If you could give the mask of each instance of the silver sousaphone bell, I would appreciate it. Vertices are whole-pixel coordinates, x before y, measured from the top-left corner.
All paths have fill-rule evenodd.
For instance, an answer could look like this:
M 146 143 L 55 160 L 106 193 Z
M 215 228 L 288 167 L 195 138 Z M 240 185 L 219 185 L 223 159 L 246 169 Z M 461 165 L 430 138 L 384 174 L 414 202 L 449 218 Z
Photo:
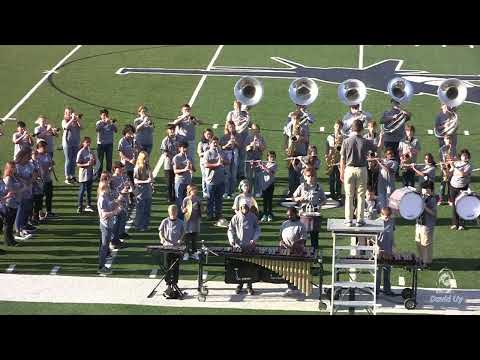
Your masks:
M 236 83 L 234 87 L 234 95 L 237 100 L 241 102 L 244 106 L 248 107 L 252 107 L 259 103 L 263 96 L 263 87 L 260 81 L 253 77 L 246 76 L 239 79 Z
M 312 79 L 303 77 L 296 79 L 290 84 L 289 89 L 289 95 L 291 100 L 297 105 L 307 106 L 311 104 L 315 101 L 319 94 L 319 89 L 316 83 Z
M 458 116 L 454 108 L 456 108 L 464 102 L 467 96 L 467 87 L 460 79 L 451 78 L 442 82 L 438 88 L 437 93 L 439 100 L 449 108 L 448 115 L 449 119 L 445 123 L 440 129 L 435 128 L 434 133 L 437 138 L 442 138 L 445 136 L 454 134 L 459 126 Z
M 413 87 L 410 82 L 405 79 L 400 77 L 397 77 L 390 80 L 387 86 L 387 90 L 392 99 L 397 102 L 403 105 L 407 104 L 411 99 L 414 94 Z M 385 133 L 393 133 L 403 125 L 406 121 L 408 116 L 406 111 L 401 110 L 399 114 L 392 120 L 387 124 L 385 124 L 383 129 Z
M 365 84 L 361 81 L 357 79 L 348 79 L 341 83 L 338 88 L 338 97 L 344 104 L 349 106 L 361 104 L 365 99 L 367 95 L 367 90 Z

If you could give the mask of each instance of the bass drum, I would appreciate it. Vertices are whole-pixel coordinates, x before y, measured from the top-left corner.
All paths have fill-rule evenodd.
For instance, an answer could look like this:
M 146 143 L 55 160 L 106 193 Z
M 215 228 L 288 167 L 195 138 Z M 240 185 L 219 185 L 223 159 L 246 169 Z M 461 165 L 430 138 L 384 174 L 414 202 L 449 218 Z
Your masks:
M 412 187 L 404 187 L 394 191 L 389 198 L 389 207 L 393 210 L 400 214 L 401 217 L 408 220 L 413 220 L 418 218 L 423 213 L 424 209 L 424 202 L 420 194 Z
M 462 191 L 459 196 L 455 199 L 455 205 L 458 216 L 464 220 L 474 220 L 480 216 L 480 199 L 478 195 L 474 193 L 470 193 L 466 191 Z

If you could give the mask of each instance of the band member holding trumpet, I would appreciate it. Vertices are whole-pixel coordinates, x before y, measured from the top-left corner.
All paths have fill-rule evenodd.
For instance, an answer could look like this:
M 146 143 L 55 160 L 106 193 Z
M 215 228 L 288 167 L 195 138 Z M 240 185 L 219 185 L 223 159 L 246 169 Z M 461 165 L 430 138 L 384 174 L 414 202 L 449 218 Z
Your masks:
M 261 196 L 262 187 L 261 170 L 258 164 L 262 159 L 262 154 L 266 147 L 265 139 L 260 133 L 260 127 L 256 124 L 252 124 L 250 132 L 245 141 L 246 159 L 246 177 L 252 185 L 253 194 L 257 197 Z
M 262 183 L 263 191 L 262 189 L 263 205 L 263 215 L 261 219 L 262 222 L 268 221 L 269 222 L 273 221 L 274 217 L 273 210 L 273 199 L 275 184 L 275 177 L 277 170 L 276 157 L 276 153 L 273 151 L 269 151 L 267 155 L 267 163 L 260 163 L 260 167 L 262 172 L 263 179 Z
M 319 213 L 322 205 L 326 202 L 326 197 L 312 170 L 308 168 L 305 173 L 306 182 L 300 185 L 294 193 L 293 195 L 294 201 L 299 202 L 302 209 L 300 216 L 300 220 L 305 226 L 306 231 L 310 234 L 311 245 L 314 249 L 318 249 L 318 236 L 320 229 L 321 218 Z
M 240 248 L 244 251 L 250 251 L 254 249 L 257 241 L 262 233 L 258 223 L 257 217 L 250 211 L 250 207 L 245 200 L 241 200 L 239 204 L 240 210 L 238 213 L 233 216 L 229 224 L 227 233 L 230 246 L 234 248 Z M 252 283 L 247 283 L 247 290 L 250 295 L 254 294 Z M 242 291 L 243 283 L 241 283 L 237 286 L 236 293 L 238 294 Z
M 120 160 L 124 167 L 123 171 L 124 171 L 133 184 L 133 174 L 136 161 L 135 156 L 134 140 L 135 132 L 135 128 L 129 124 L 124 127 L 122 131 L 123 136 L 120 140 L 118 144 L 118 152 Z
M 325 151 L 326 173 L 329 177 L 329 182 L 330 198 L 336 200 L 341 200 L 341 185 L 339 165 L 340 159 L 340 151 L 342 146 L 343 140 L 343 136 L 341 132 L 343 125 L 342 120 L 337 120 L 334 125 L 334 132 L 327 137 L 325 145 Z
M 58 136 L 60 129 L 53 127 L 49 122 L 46 116 L 40 115 L 35 122 L 38 126 L 34 128 L 34 133 L 38 139 L 44 140 L 47 144 L 47 151 L 53 160 L 54 150 L 54 137 Z
M 235 124 L 233 121 L 228 121 L 225 123 L 224 136 L 220 140 L 221 147 L 225 154 L 226 159 L 229 161 L 229 165 L 225 167 L 225 189 L 224 198 L 229 199 L 233 196 L 234 191 L 237 184 L 237 176 L 239 156 L 240 137 L 236 131 Z
M 105 266 L 109 250 L 109 246 L 113 236 L 115 222 L 115 218 L 122 210 L 121 206 L 114 199 L 111 194 L 109 183 L 109 176 L 105 177 L 99 181 L 97 193 L 97 207 L 99 215 L 101 235 L 99 250 L 99 259 L 98 274 L 103 275 L 111 274 L 111 269 Z
M 420 182 L 421 184 L 425 181 L 431 181 L 433 185 L 435 181 L 436 164 L 434 160 L 433 155 L 430 153 L 426 153 L 424 157 L 424 165 L 416 164 L 414 163 L 410 164 L 410 168 L 418 175 L 421 177 Z M 418 170 L 417 167 L 421 167 Z M 434 187 L 434 185 L 431 186 Z
M 148 113 L 148 109 L 145 105 L 140 105 L 137 110 L 138 116 L 134 121 L 133 125 L 135 130 L 135 143 L 137 146 L 139 151 L 146 151 L 150 157 L 151 153 L 153 144 L 153 139 L 154 125 L 152 120 Z
M 192 111 L 189 104 L 184 104 L 181 108 L 182 114 L 171 123 L 176 126 L 176 134 L 178 138 L 178 141 L 187 142 L 188 144 L 188 156 L 192 159 L 194 158 L 195 146 L 195 127 L 201 123 L 196 117 L 192 115 Z
M 434 128 L 434 132 L 437 136 L 439 147 L 445 146 L 444 137 L 449 134 L 451 140 L 450 142 L 452 149 L 453 153 L 456 153 L 457 137 L 458 139 L 456 124 L 457 120 L 456 107 L 449 107 L 447 104 L 443 103 L 441 105 L 441 111 L 437 115 L 435 119 Z
M 34 143 L 32 135 L 27 132 L 26 128 L 26 124 L 22 121 L 17 121 L 17 130 L 12 136 L 12 142 L 15 144 L 14 149 L 14 153 L 13 158 L 15 159 L 18 153 L 23 149 L 29 148 L 30 149 L 32 148 Z
M 99 167 L 97 173 L 97 177 L 99 177 L 103 169 L 103 160 L 106 155 L 106 170 L 111 173 L 112 167 L 113 146 L 114 138 L 114 133 L 118 132 L 115 124 L 116 120 L 110 119 L 108 110 L 103 108 L 100 112 L 100 120 L 96 122 L 97 142 L 97 156 L 99 163 Z
M 173 169 L 175 174 L 175 191 L 177 208 L 181 209 L 183 201 L 187 194 L 187 186 L 192 183 L 192 176 L 195 169 L 193 164 L 193 160 L 188 153 L 189 143 L 185 142 L 180 142 L 178 146 L 179 152 L 172 160 Z M 182 221 L 184 217 L 182 211 L 178 216 Z
M 88 137 L 84 137 L 82 141 L 82 147 L 79 151 L 76 158 L 76 162 L 79 172 L 78 181 L 80 185 L 79 192 L 77 213 L 82 213 L 83 211 L 90 212 L 94 211 L 91 205 L 91 198 L 93 179 L 93 171 L 96 161 L 95 155 L 91 151 L 90 147 L 91 143 L 91 139 Z M 83 198 L 86 191 L 87 195 L 87 205 L 85 209 L 83 207 Z
M 134 171 L 134 179 L 136 199 L 136 211 L 135 226 L 137 231 L 147 231 L 150 221 L 150 217 L 151 211 L 154 178 L 149 163 L 148 153 L 142 150 L 138 155 Z
M 363 128 L 366 128 L 367 122 L 372 119 L 371 113 L 360 110 L 360 104 L 354 104 L 350 106 L 349 111 L 343 116 L 342 121 L 343 126 L 342 133 L 344 137 L 349 137 L 352 132 L 352 125 L 355 120 L 361 121 Z
M 228 164 L 228 160 L 225 160 L 225 156 L 223 151 L 220 147 L 218 137 L 214 136 L 210 143 L 210 149 L 204 153 L 204 164 L 207 171 L 206 184 L 207 182 L 208 200 L 207 210 L 208 216 L 208 220 L 220 220 L 222 217 L 223 195 L 225 190 L 225 173 L 224 166 Z
M 440 161 L 442 173 L 442 177 L 440 189 L 440 197 L 438 205 L 442 205 L 442 204 L 447 202 L 452 205 L 451 199 L 449 198 L 450 190 L 450 181 L 451 175 L 450 170 L 452 161 L 456 159 L 456 155 L 453 148 L 452 143 L 452 138 L 449 134 L 444 137 L 444 145 L 440 147 L 439 152 Z
M 77 179 L 75 175 L 76 156 L 80 147 L 80 132 L 82 128 L 81 120 L 82 114 L 76 114 L 71 107 L 66 107 L 64 110 L 64 117 L 62 121 L 63 134 L 62 137 L 62 145 L 64 153 L 65 163 L 65 183 L 70 184 L 77 182 Z
M 242 103 L 238 100 L 234 100 L 233 105 L 234 109 L 227 114 L 226 119 L 226 123 L 233 121 L 235 125 L 236 131 L 239 137 L 238 142 L 238 164 L 237 173 L 238 179 L 245 177 L 245 168 L 246 150 L 244 145 L 248 134 L 248 130 L 250 126 L 251 121 L 250 116 L 247 110 L 242 110 Z
M 404 136 L 405 132 L 405 123 L 411 119 L 411 113 L 404 110 L 402 110 L 400 102 L 394 99 L 391 99 L 392 109 L 384 112 L 379 123 L 383 125 L 384 135 L 384 144 L 385 148 L 389 148 L 393 149 L 397 163 L 400 163 L 400 159 L 398 151 L 398 147 L 400 142 Z
M 283 222 L 280 228 L 280 241 L 279 246 L 282 248 L 289 249 L 294 254 L 303 254 L 305 249 L 305 243 L 307 235 L 306 229 L 304 224 L 300 220 L 297 209 L 294 207 L 289 207 L 286 214 L 289 219 Z M 288 283 L 288 287 L 284 295 L 289 295 L 299 290 L 292 284 L 292 283 Z
M 52 212 L 53 187 L 53 183 L 51 175 L 55 164 L 47 152 L 46 144 L 42 141 L 37 144 L 36 149 L 37 153 L 36 156 L 36 160 L 39 166 L 43 185 L 43 190 L 40 202 L 40 211 L 43 207 L 43 197 L 45 197 L 46 215 L 45 213 L 44 219 L 57 218 L 56 214 Z
M 471 180 L 472 166 L 470 162 L 471 157 L 470 153 L 467 149 L 462 149 L 459 155 L 460 161 L 453 161 L 450 171 L 452 175 L 450 182 L 450 198 L 452 202 L 452 224 L 451 229 L 464 230 L 464 222 L 457 213 L 455 201 L 462 191 L 466 191 L 469 187 L 470 182 Z
M 293 192 L 297 189 L 300 184 L 301 170 L 302 168 L 299 157 L 307 155 L 308 131 L 306 125 L 301 125 L 300 120 L 301 116 L 298 111 L 291 115 L 291 121 L 285 129 L 286 140 L 284 144 L 285 150 L 288 157 L 288 174 L 289 192 L 288 196 L 292 196 Z
M 173 169 L 172 158 L 177 154 L 178 138 L 175 134 L 175 125 L 169 124 L 166 131 L 167 135 L 162 141 L 160 148 L 162 155 L 161 155 L 164 159 L 163 164 L 164 168 L 164 172 L 167 188 L 167 200 L 170 204 L 175 202 L 174 176 L 175 176 Z
M 133 183 L 128 176 L 124 175 L 124 166 L 120 161 L 116 161 L 113 165 L 114 174 L 110 177 L 110 186 L 112 197 L 118 202 L 121 207 L 121 210 L 117 216 L 112 241 L 112 245 L 117 249 L 126 247 L 126 243 L 120 240 L 125 240 L 130 238 L 125 229 L 128 218 L 129 194 L 133 194 Z
M 207 170 L 204 165 L 204 156 L 205 152 L 209 150 L 210 146 L 210 142 L 214 134 L 212 129 L 208 128 L 203 131 L 201 140 L 197 146 L 197 153 L 199 157 L 199 160 L 202 178 L 202 186 L 203 198 L 207 198 L 208 196 L 206 181 L 207 174 Z
M 341 150 L 340 169 L 340 177 L 345 186 L 345 224 L 352 227 L 353 221 L 353 199 L 356 195 L 357 199 L 356 213 L 357 219 L 356 226 L 363 226 L 365 223 L 364 219 L 365 195 L 367 184 L 367 155 L 371 152 L 376 152 L 378 148 L 374 145 L 372 141 L 362 138 L 363 123 L 358 119 L 353 122 L 352 127 L 353 135 L 343 141 Z
M 369 154 L 372 158 L 381 157 L 381 148 L 383 148 L 383 144 L 384 134 L 383 130 L 378 133 L 377 134 L 376 129 L 377 125 L 375 120 L 370 120 L 367 124 L 367 132 L 364 136 L 364 138 L 370 140 L 377 146 L 379 150 L 377 152 Z M 368 178 L 367 184 L 374 190 L 376 196 L 377 193 L 378 181 L 379 171 L 379 167 L 377 161 L 369 161 L 367 170 Z
M 405 136 L 398 145 L 398 158 L 400 158 L 400 166 L 404 171 L 402 176 L 403 178 L 404 186 L 408 186 L 415 187 L 415 173 L 410 164 L 416 163 L 417 159 L 417 155 L 420 151 L 421 147 L 420 143 L 418 139 L 414 137 L 415 129 L 413 125 L 406 125 L 405 128 Z

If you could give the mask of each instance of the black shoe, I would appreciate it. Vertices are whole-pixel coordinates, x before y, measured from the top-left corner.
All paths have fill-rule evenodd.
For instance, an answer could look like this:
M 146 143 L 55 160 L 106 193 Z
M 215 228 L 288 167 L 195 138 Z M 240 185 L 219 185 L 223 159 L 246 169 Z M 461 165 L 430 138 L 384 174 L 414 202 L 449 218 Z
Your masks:
M 7 253 L 5 250 L 1 249 L 0 250 L 0 255 L 3 255 Z
M 247 287 L 247 293 L 250 295 L 254 295 L 255 293 L 252 287 Z
M 119 249 L 123 249 L 128 247 L 128 245 L 126 243 L 122 242 L 121 243 L 114 245 L 113 244 L 113 248 L 118 250 Z
M 25 230 L 32 231 L 36 231 L 37 229 L 36 227 L 30 224 L 27 224 L 24 228 Z
M 238 285 L 235 291 L 236 294 L 240 294 L 242 292 L 243 286 L 244 285 Z
M 100 275 L 108 275 L 112 273 L 112 270 L 110 268 L 104 267 L 100 269 L 96 272 Z
M 129 234 L 125 233 L 121 235 L 120 234 L 120 239 L 130 239 L 131 237 Z

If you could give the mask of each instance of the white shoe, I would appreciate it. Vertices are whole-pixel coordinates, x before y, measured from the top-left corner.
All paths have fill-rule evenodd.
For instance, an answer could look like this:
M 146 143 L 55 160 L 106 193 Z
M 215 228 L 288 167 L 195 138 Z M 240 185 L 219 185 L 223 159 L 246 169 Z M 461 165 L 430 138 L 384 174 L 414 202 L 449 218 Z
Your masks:
M 187 253 L 185 253 L 183 257 L 183 261 L 188 261 L 189 259 L 189 254 Z
M 267 220 L 269 222 L 273 221 L 273 217 L 270 215 L 268 215 Z
M 466 229 L 462 226 L 459 226 L 458 229 L 459 230 L 463 230 Z
M 21 241 L 30 239 L 33 235 L 26 232 L 22 230 L 18 235 L 15 235 L 15 240 L 21 240 Z
M 88 206 L 84 208 L 84 212 L 94 212 L 93 208 L 89 206 Z
M 197 260 L 195 261 L 199 261 L 199 257 L 197 253 L 195 253 L 192 255 L 192 259 Z

